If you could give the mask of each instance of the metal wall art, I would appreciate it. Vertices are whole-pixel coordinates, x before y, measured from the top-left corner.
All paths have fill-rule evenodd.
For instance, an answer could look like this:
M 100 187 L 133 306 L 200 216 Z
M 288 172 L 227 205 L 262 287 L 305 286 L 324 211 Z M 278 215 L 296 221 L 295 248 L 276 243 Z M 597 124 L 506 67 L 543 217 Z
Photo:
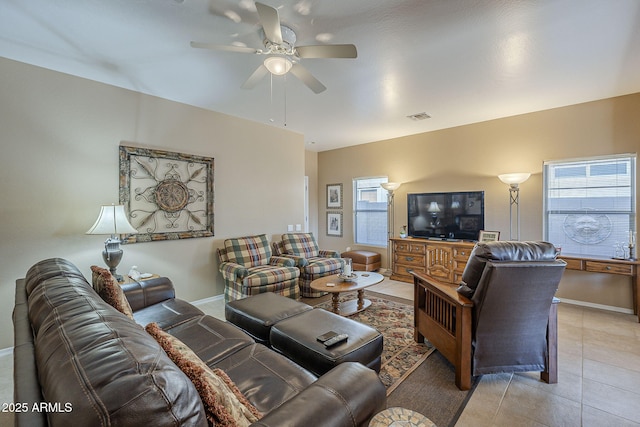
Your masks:
M 122 243 L 130 243 L 214 236 L 214 159 L 205 157 L 151 149 L 125 146 L 120 145 L 119 150 L 120 181 L 119 186 L 119 202 L 125 206 L 130 222 L 139 233 L 126 236 Z

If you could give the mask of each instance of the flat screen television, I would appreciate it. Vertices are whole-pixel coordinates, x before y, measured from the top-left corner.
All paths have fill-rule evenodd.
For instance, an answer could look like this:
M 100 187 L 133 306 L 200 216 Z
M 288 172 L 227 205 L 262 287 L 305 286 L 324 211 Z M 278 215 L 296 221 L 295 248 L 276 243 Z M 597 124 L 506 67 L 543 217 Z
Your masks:
M 471 192 L 411 193 L 407 194 L 408 230 L 408 236 L 419 238 L 429 238 L 441 240 L 478 240 L 479 231 L 484 229 L 484 191 L 474 191 Z

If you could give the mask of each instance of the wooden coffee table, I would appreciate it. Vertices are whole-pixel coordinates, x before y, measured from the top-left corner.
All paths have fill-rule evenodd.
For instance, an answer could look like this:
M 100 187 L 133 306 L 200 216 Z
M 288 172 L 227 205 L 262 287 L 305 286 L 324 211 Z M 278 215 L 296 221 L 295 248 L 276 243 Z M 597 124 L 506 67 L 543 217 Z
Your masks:
M 315 280 L 311 282 L 310 287 L 314 290 L 322 292 L 328 292 L 332 294 L 332 312 L 344 316 L 351 315 L 364 310 L 371 305 L 371 301 L 364 298 L 364 289 L 381 282 L 384 278 L 381 274 L 373 272 L 367 272 L 355 271 L 357 277 L 349 281 L 345 281 L 339 278 L 337 274 L 323 277 Z M 339 299 L 341 292 L 357 291 L 357 299 L 345 301 L 341 303 Z

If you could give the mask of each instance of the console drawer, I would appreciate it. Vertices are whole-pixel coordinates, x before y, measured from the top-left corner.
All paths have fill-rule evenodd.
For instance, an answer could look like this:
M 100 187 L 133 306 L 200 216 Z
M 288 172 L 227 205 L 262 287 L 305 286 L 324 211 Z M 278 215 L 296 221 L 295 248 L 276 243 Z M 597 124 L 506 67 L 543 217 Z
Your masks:
M 395 263 L 410 266 L 423 266 L 424 268 L 425 262 L 425 255 L 415 255 L 399 253 L 395 253 L 395 260 L 394 258 Z
M 425 244 L 419 244 L 407 242 L 395 242 L 394 245 L 395 252 L 413 254 L 425 254 Z
M 411 280 L 408 281 L 413 281 L 413 277 L 410 274 L 411 271 L 422 272 L 420 273 L 425 273 L 425 266 L 412 266 L 396 264 L 394 266 L 394 275 L 405 277 Z
M 565 258 L 560 258 L 563 259 L 567 264 L 566 269 L 573 270 L 583 270 L 583 261 L 579 259 Z
M 633 276 L 633 266 L 629 265 L 594 261 L 585 261 L 585 271 L 596 272 L 626 275 Z
M 453 249 L 453 256 L 455 260 L 464 261 L 464 262 L 468 261 L 472 248 L 464 247 L 465 248 L 455 247 Z

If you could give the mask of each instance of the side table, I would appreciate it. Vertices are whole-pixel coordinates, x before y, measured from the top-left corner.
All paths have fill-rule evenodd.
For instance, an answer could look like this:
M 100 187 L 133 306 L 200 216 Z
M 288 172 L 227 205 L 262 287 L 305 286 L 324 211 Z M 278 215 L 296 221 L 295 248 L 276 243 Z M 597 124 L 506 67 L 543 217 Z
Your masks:
M 375 415 L 371 420 L 368 427 L 437 427 L 434 423 L 425 416 L 417 412 L 405 408 L 393 407 L 384 410 Z

